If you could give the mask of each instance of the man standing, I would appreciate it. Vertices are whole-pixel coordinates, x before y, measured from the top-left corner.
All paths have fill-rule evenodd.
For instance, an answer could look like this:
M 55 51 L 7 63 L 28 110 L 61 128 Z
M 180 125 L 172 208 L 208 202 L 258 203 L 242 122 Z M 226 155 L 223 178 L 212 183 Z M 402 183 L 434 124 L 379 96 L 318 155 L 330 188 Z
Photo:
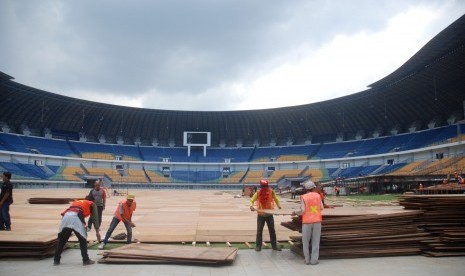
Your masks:
M 281 209 L 281 206 L 276 194 L 269 186 L 267 180 L 260 180 L 260 189 L 253 196 L 250 201 L 250 207 L 251 211 L 257 210 L 257 225 L 256 242 L 256 246 L 255 251 L 261 251 L 263 229 L 266 221 L 269 232 L 270 237 L 270 241 L 272 245 L 273 250 L 281 251 L 277 244 L 276 234 L 274 224 L 274 219 L 272 214 L 266 214 L 260 210 L 267 209 L 274 209 L 274 205 L 275 201 L 279 209 Z M 256 209 L 252 206 L 256 200 L 257 202 L 257 207 Z
M 97 215 L 97 207 L 94 202 L 90 201 L 88 196 L 85 200 L 77 200 L 72 203 L 69 208 L 64 211 L 61 215 L 63 216 L 59 230 L 57 247 L 56 247 L 54 259 L 54 265 L 59 265 L 62 251 L 72 232 L 75 234 L 79 241 L 83 265 L 90 265 L 96 263 L 89 258 L 87 250 L 87 234 L 85 224 L 85 218 L 89 216 L 93 216 L 97 239 L 100 241 L 99 225 Z
M 105 236 L 105 237 L 101 243 L 98 248 L 103 250 L 112 233 L 115 229 L 121 220 L 123 222 L 127 231 L 127 244 L 131 243 L 132 237 L 132 228 L 136 226 L 132 221 L 132 215 L 136 208 L 135 195 L 128 194 L 126 199 L 119 202 L 115 212 L 109 228 Z
M 291 187 L 291 199 L 295 199 L 296 197 L 296 187 L 297 186 L 293 185 Z
M 98 210 L 98 225 L 101 225 L 102 221 L 102 218 L 103 210 L 105 210 L 106 198 L 106 194 L 105 190 L 101 187 L 102 183 L 102 179 L 98 179 L 95 183 L 94 189 L 90 190 L 89 196 L 93 198 Z M 91 230 L 93 221 L 91 216 L 88 221 L 87 225 L 87 229 L 88 233 Z
M 12 231 L 11 230 L 11 222 L 9 210 L 10 206 L 13 202 L 13 186 L 10 181 L 11 177 L 11 173 L 9 172 L 3 172 L 3 183 L 1 188 L 0 199 L 0 230 Z
M 322 212 L 323 206 L 320 195 L 316 191 L 316 186 L 312 181 L 308 181 L 303 184 L 307 192 L 306 194 L 302 195 L 301 206 L 300 210 L 291 214 L 294 215 L 302 215 L 302 234 L 303 250 L 306 264 L 314 265 L 318 264 L 319 254 L 319 249 L 321 233 Z M 311 239 L 311 256 L 309 245 Z

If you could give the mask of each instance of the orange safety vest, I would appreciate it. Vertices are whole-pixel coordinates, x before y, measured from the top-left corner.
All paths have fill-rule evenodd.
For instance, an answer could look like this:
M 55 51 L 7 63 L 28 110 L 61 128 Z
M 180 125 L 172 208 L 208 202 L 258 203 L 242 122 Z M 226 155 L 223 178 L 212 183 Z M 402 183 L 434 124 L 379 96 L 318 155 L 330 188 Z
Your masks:
M 134 211 L 136 208 L 136 203 L 137 202 L 133 201 L 130 207 L 127 204 L 127 199 L 120 201 L 116 209 L 114 216 L 117 218 L 121 221 L 122 221 L 122 217 L 120 213 L 120 206 L 122 206 L 123 210 L 123 217 L 127 220 L 131 220 L 132 215 Z
M 320 222 L 322 221 L 322 217 L 321 198 L 319 194 L 314 192 L 310 192 L 302 196 L 302 200 L 303 200 L 305 205 L 305 209 L 302 215 L 302 222 L 305 224 Z
M 63 215 L 69 211 L 74 211 L 78 212 L 80 208 L 81 211 L 82 209 L 82 214 L 84 217 L 88 217 L 91 213 L 91 207 L 93 203 L 92 201 L 86 200 L 77 200 L 73 202 L 72 202 L 70 207 L 61 214 Z
M 258 191 L 257 198 L 257 209 L 274 209 L 274 204 L 273 191 L 269 188 L 262 188 Z

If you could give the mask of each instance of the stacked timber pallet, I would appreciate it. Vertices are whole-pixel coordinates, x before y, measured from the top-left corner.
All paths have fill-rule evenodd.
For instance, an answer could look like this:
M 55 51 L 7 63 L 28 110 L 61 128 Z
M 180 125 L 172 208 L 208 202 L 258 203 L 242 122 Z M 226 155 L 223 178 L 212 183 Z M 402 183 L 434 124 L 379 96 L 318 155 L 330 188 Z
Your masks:
M 424 241 L 426 248 L 422 250 L 422 254 L 429 256 L 433 256 L 437 257 L 444 256 L 465 256 L 465 195 L 405 195 L 400 198 L 399 202 L 405 209 L 420 210 L 424 212 L 414 220 L 417 225 L 426 232 L 431 233 L 434 239 Z
M 234 261 L 237 255 L 237 248 L 229 247 L 200 247 L 188 246 L 153 244 L 146 244 L 134 243 L 119 248 L 103 252 L 103 258 L 98 261 L 99 263 L 110 264 L 156 264 L 160 263 L 189 264 L 225 265 L 230 264 Z
M 320 258 L 348 258 L 414 255 L 419 254 L 426 246 L 420 242 L 431 238 L 431 234 L 423 231 L 416 226 L 413 221 L 422 211 L 411 211 L 377 215 L 360 215 L 338 216 L 326 215 L 323 217 L 320 247 Z M 282 225 L 288 228 L 301 233 L 302 226 L 301 217 L 294 217 L 292 221 L 282 223 Z M 303 247 L 301 241 L 301 236 L 291 237 L 292 241 L 291 251 L 303 256 Z
M 55 248 L 58 241 L 56 234 L 54 235 L 15 235 L 14 232 L 9 232 L 3 231 L 2 236 L 0 243 L 0 258 L 26 257 L 41 258 L 49 257 L 54 255 Z
M 415 190 L 416 194 L 430 194 L 428 195 L 435 194 L 461 194 L 465 193 L 465 186 L 464 184 L 454 183 L 448 183 L 446 184 L 440 184 L 423 188 L 424 189 L 419 189 Z
M 76 199 L 70 198 L 29 198 L 28 200 L 29 204 L 68 204 Z

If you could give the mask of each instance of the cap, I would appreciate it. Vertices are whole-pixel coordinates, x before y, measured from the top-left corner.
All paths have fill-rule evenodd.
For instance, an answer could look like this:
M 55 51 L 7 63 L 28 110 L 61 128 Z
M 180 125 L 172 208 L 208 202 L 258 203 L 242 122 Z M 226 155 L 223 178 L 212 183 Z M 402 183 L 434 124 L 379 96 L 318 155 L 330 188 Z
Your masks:
M 316 186 L 313 182 L 309 180 L 309 181 L 304 182 L 304 188 L 308 190 L 310 190 L 316 188 Z
M 261 180 L 260 181 L 260 186 L 267 186 L 269 184 L 268 181 L 269 180 L 263 179 Z
M 135 199 L 135 195 L 131 194 L 128 194 L 127 197 L 128 200 L 134 200 Z

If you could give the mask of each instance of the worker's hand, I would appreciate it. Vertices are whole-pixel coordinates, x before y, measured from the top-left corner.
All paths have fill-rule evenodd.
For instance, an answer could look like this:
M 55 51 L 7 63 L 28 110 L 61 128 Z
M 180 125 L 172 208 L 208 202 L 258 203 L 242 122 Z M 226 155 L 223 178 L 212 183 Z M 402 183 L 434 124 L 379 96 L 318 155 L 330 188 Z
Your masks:
M 255 211 L 255 208 L 252 206 L 250 206 L 250 210 L 253 211 Z
M 137 226 L 132 222 L 130 222 L 130 226 L 133 228 Z
M 296 214 L 294 210 L 291 215 L 294 216 L 298 215 Z

